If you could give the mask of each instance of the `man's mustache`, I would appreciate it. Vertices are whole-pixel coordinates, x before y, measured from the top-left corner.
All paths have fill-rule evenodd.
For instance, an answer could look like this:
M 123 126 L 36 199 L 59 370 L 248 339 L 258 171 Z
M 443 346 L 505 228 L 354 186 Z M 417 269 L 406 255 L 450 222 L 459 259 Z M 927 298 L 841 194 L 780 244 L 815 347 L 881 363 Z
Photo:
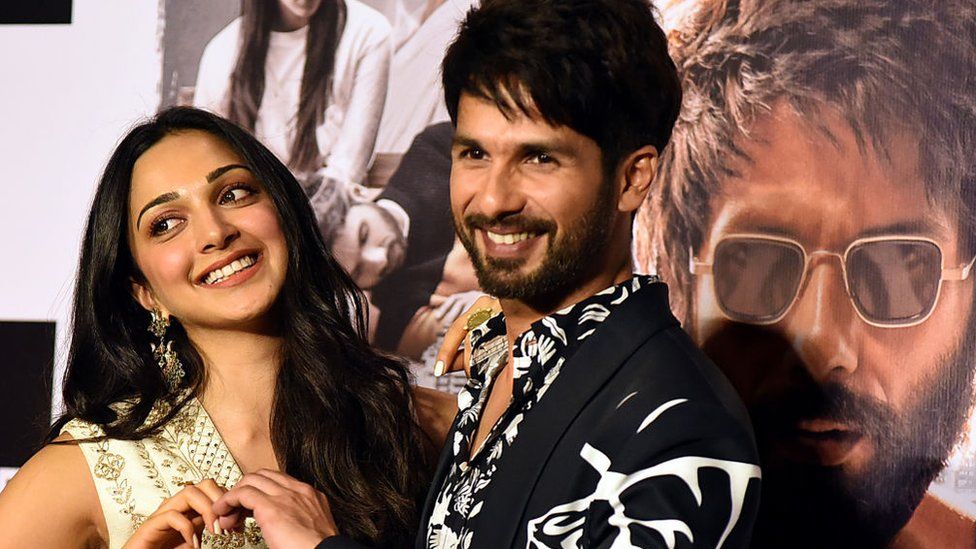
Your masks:
M 771 398 L 765 398 L 753 405 L 750 410 L 757 427 L 774 435 L 788 435 L 796 432 L 798 422 L 805 420 L 823 419 L 846 425 L 864 435 L 877 439 L 887 436 L 894 421 L 897 421 L 898 414 L 884 403 L 874 398 L 857 394 L 840 383 L 832 382 L 821 384 L 809 380 L 800 386 L 795 386 Z
M 516 230 L 520 232 L 543 233 L 554 233 L 556 229 L 555 223 L 550 220 L 518 214 L 499 216 L 493 217 L 482 214 L 470 214 L 463 217 L 464 226 L 470 230 L 481 229 L 501 229 Z

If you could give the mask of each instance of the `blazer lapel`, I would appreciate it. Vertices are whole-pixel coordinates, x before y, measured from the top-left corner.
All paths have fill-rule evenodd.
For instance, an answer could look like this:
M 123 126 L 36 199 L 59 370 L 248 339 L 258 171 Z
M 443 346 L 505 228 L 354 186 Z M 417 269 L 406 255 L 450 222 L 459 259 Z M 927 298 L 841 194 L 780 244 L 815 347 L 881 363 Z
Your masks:
M 474 539 L 478 547 L 511 547 L 519 532 L 525 510 L 535 486 L 557 443 L 586 405 L 643 342 L 663 329 L 679 325 L 669 309 L 667 285 L 656 283 L 643 288 L 631 296 L 615 310 L 600 328 L 583 344 L 566 364 L 545 395 L 523 419 L 515 442 L 504 454 L 493 477 L 481 516 L 485 527 L 478 530 Z M 432 493 L 440 488 L 444 471 L 449 465 L 442 456 Z M 421 529 L 426 530 L 426 521 L 433 501 L 429 494 Z

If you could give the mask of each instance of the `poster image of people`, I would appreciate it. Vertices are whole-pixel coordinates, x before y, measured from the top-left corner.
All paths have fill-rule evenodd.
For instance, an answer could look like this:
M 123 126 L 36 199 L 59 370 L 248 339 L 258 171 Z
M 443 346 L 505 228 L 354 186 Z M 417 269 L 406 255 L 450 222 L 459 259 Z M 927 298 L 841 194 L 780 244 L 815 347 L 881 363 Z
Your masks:
M 163 83 L 161 108 L 175 104 L 193 105 L 224 115 L 251 131 L 292 170 L 308 194 L 326 245 L 371 300 L 371 342 L 414 362 L 420 383 L 457 391 L 464 376 L 449 376 L 436 381 L 431 375 L 434 355 L 448 326 L 480 295 L 472 266 L 454 233 L 449 207 L 450 152 L 452 133 L 440 83 L 440 61 L 463 16 L 477 2 L 470 0 L 222 0 L 218 2 L 166 2 L 163 18 Z
M 976 2 L 965 0 L 937 2 L 906 0 L 730 0 L 673 3 L 683 14 L 671 32 L 673 56 L 683 79 L 683 111 L 661 163 L 655 190 L 636 220 L 634 251 L 639 269 L 660 273 L 670 285 L 672 304 L 687 330 L 733 382 L 750 411 L 760 448 L 764 488 L 754 547 L 974 547 L 976 540 L 972 450 L 969 441 L 975 359 L 976 235 Z
M 686 96 L 671 143 L 662 153 L 653 193 L 635 220 L 634 257 L 637 270 L 661 275 L 670 286 L 672 305 L 687 331 L 728 376 L 749 408 L 762 454 L 764 491 L 754 547 L 909 548 L 976 547 L 976 453 L 970 440 L 976 359 L 976 156 L 976 0 L 657 0 Z M 371 299 L 372 343 L 417 363 L 418 382 L 434 386 L 430 364 L 447 328 L 480 293 L 471 265 L 453 230 L 449 201 L 452 131 L 440 88 L 439 61 L 473 0 L 228 0 L 218 3 L 166 2 L 163 59 L 165 67 L 182 66 L 180 74 L 164 73 L 163 106 L 179 102 L 212 108 L 248 126 L 293 169 L 308 193 L 327 246 Z M 440 388 L 457 390 L 464 378 L 440 379 Z

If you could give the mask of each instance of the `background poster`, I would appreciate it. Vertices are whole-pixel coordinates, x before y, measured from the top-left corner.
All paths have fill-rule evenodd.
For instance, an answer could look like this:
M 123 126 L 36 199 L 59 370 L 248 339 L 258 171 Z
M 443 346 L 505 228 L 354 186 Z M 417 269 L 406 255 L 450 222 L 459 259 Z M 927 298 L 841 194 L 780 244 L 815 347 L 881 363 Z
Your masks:
M 972 0 L 663 0 L 656 3 L 686 89 L 683 111 L 651 198 L 635 220 L 634 257 L 639 270 L 664 276 L 682 324 L 732 380 L 750 408 L 762 446 L 767 489 L 760 540 L 783 534 L 825 547 L 906 547 L 971 547 L 976 545 L 976 459 L 971 441 L 973 391 L 976 203 L 976 3 Z M 57 413 L 72 281 L 82 223 L 102 164 L 128 125 L 169 105 L 194 104 L 230 114 L 231 76 L 265 77 L 260 103 L 249 124 L 295 170 L 318 214 L 323 234 L 338 258 L 371 297 L 374 344 L 412 359 L 420 383 L 456 390 L 460 378 L 431 379 L 429 364 L 445 328 L 478 294 L 473 271 L 453 233 L 448 202 L 450 128 L 439 85 L 439 63 L 460 19 L 476 0 L 379 0 L 315 1 L 165 0 L 146 2 L 76 0 L 69 24 L 0 25 L 0 68 L 11 77 L 0 98 L 3 189 L 17 208 L 1 221 L 3 255 L 24 269 L 5 269 L 0 278 L 0 324 L 35 326 L 40 339 L 23 366 L 36 376 L 11 376 L 11 391 L 50 389 Z M 285 30 L 244 24 L 242 11 L 288 7 L 333 13 L 314 27 Z M 300 109 L 284 95 L 301 87 L 308 71 L 328 81 L 319 110 Z M 268 38 L 241 73 L 235 73 L 245 37 Z M 5 439 L 12 460 L 0 464 L 0 480 L 23 460 L 23 443 Z M 308 39 L 338 28 L 333 46 L 310 53 Z M 3 422 L 34 423 L 48 411 L 23 410 Z M 308 120 L 303 147 L 297 146 L 295 127 Z M 328 58 L 332 71 L 316 72 Z
M 973 275 L 976 190 L 976 4 L 970 1 L 745 1 L 675 2 L 662 8 L 669 17 L 672 53 L 683 79 L 683 109 L 650 198 L 636 220 L 634 250 L 639 268 L 660 273 L 671 286 L 672 306 L 690 334 L 729 377 L 748 406 L 760 444 L 765 486 L 757 540 L 769 546 L 868 547 L 883 545 L 894 536 L 900 547 L 972 547 L 974 505 L 972 422 L 976 279 Z
M 247 85 L 234 87 L 234 79 L 264 85 L 257 112 L 237 118 L 287 163 L 306 188 L 328 245 L 362 288 L 367 289 L 372 305 L 371 340 L 378 346 L 413 360 L 420 383 L 455 391 L 463 379 L 455 375 L 436 380 L 431 376 L 433 352 L 447 327 L 479 294 L 472 267 L 453 233 L 448 200 L 451 131 L 439 81 L 439 64 L 460 20 L 475 0 L 348 0 L 336 14 L 330 2 L 280 2 L 314 14 L 306 27 L 286 30 L 247 15 L 277 9 L 278 2 L 223 0 L 216 2 L 167 1 L 162 16 L 162 84 L 160 108 L 179 104 L 200 106 L 232 118 L 249 99 Z M 314 140 L 318 155 L 310 164 L 296 161 L 295 146 L 302 114 L 310 107 L 294 104 L 311 62 L 312 66 L 333 64 L 331 73 L 316 76 L 332 80 L 322 114 L 315 122 Z M 327 29 L 342 28 L 334 47 L 308 49 L 312 35 L 328 42 Z

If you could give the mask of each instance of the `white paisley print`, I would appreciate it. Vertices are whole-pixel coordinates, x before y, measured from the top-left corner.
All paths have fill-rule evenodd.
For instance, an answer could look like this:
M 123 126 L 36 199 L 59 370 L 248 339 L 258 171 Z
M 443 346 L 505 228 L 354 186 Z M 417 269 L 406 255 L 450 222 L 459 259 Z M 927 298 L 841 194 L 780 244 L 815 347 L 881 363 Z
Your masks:
M 477 533 L 468 527 L 469 520 L 477 516 L 483 504 L 485 492 L 505 452 L 515 441 L 522 420 L 542 398 L 565 364 L 581 345 L 612 313 L 613 309 L 642 287 L 658 281 L 657 277 L 640 275 L 606 289 L 578 303 L 556 312 L 532 324 L 529 329 L 517 338 L 513 351 L 513 396 L 507 410 L 493 427 L 481 448 L 472 456 L 469 451 L 494 378 L 504 368 L 508 354 L 507 337 L 503 314 L 497 315 L 469 332 L 472 351 L 470 379 L 458 396 L 459 413 L 451 443 L 453 463 L 438 492 L 427 528 L 427 549 L 465 549 L 470 547 Z

